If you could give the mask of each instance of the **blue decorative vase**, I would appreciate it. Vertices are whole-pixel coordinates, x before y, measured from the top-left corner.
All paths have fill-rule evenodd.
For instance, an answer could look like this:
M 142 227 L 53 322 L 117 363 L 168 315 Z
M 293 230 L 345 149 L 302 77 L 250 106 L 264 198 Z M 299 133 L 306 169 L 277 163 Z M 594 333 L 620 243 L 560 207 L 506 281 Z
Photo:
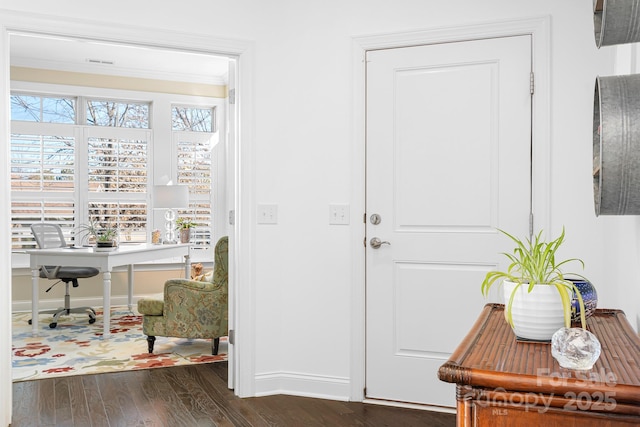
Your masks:
M 581 279 L 569 279 L 576 287 L 579 290 L 583 300 L 585 308 L 585 317 L 587 318 L 593 314 L 597 307 L 598 298 L 596 289 L 591 282 Z M 579 301 L 574 290 L 571 303 L 572 305 L 572 321 L 576 322 L 580 322 L 580 308 Z

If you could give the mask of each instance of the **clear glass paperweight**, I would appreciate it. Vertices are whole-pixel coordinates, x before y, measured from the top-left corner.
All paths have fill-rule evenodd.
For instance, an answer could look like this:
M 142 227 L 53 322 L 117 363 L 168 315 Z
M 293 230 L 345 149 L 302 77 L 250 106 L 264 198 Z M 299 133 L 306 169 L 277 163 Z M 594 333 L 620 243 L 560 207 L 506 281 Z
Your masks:
M 559 363 L 561 367 L 570 369 L 581 370 L 587 370 L 591 369 L 600 356 L 601 350 L 600 342 L 594 334 L 582 328 L 560 328 L 552 337 L 552 355 Z

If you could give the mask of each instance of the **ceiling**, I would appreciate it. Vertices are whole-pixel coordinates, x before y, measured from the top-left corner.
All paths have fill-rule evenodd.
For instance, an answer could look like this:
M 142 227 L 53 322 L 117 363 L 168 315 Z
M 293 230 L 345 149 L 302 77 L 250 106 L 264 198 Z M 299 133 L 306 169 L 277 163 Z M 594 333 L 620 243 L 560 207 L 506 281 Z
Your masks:
M 224 57 L 173 50 L 74 39 L 27 34 L 12 34 L 10 40 L 10 64 L 15 66 L 111 75 L 212 84 L 227 84 L 228 59 Z

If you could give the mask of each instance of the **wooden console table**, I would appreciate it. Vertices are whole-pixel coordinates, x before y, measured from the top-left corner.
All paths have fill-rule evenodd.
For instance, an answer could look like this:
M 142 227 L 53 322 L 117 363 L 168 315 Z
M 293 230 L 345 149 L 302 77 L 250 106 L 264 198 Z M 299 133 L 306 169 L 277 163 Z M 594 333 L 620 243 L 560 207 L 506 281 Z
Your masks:
M 590 371 L 578 371 L 561 368 L 551 354 L 551 344 L 518 341 L 504 318 L 504 305 L 487 303 L 472 329 L 448 360 L 439 370 L 439 379 L 456 384 L 457 426 L 576 426 L 587 427 L 640 426 L 640 340 L 621 310 L 598 309 L 587 321 L 587 328 L 596 335 L 602 346 L 601 356 Z

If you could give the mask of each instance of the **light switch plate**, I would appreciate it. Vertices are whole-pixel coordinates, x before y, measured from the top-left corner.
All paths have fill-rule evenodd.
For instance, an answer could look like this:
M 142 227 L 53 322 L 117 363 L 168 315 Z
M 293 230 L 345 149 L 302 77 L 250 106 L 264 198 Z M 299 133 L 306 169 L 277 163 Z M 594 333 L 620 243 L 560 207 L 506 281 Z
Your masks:
M 273 204 L 259 204 L 257 211 L 257 224 L 277 224 L 277 205 Z
M 339 204 L 329 204 L 329 224 L 334 225 L 348 225 L 350 220 L 349 215 L 349 205 Z

